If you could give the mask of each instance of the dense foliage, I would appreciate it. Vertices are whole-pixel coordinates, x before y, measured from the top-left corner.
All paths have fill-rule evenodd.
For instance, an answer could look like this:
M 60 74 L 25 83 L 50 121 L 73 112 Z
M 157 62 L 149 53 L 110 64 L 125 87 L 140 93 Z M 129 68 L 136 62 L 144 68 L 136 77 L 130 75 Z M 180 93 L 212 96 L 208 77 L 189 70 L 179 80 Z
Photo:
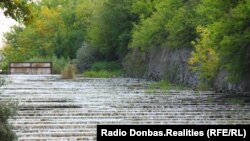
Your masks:
M 30 13 L 30 9 L 32 5 L 32 1 L 28 0 L 0 0 L 0 9 L 1 7 L 4 11 L 4 14 L 7 16 L 12 17 L 12 18 L 21 22 L 28 23 L 31 19 L 32 17 Z
M 118 60 L 126 55 L 128 49 L 127 47 L 129 42 L 131 38 L 131 30 L 133 26 L 133 22 L 137 20 L 137 16 L 136 16 L 132 13 L 130 11 L 132 4 L 132 0 L 110 0 L 104 1 L 100 0 L 98 5 L 97 6 L 93 16 L 90 20 L 91 22 L 90 26 L 88 28 L 87 32 L 89 41 L 91 46 L 98 49 L 99 52 L 102 57 L 101 59 L 109 60 L 111 61 Z
M 1 108 L 0 113 L 0 140 L 5 141 L 14 141 L 16 139 L 16 135 L 15 134 L 12 130 L 11 125 L 9 125 L 8 121 L 7 121 L 9 117 L 13 115 L 15 112 L 15 104 L 12 103 L 0 102 L 0 110 Z
M 51 57 L 53 56 L 74 59 L 80 72 L 90 68 L 95 62 L 106 61 L 113 61 L 124 64 L 128 66 L 139 66 L 131 68 L 140 71 L 146 70 L 145 66 L 141 66 L 146 63 L 145 58 L 151 47 L 184 48 L 193 48 L 193 51 L 188 62 L 193 70 L 197 72 L 202 80 L 210 83 L 220 70 L 226 70 L 234 80 L 244 78 L 249 78 L 250 58 L 249 40 L 250 38 L 250 0 L 223 0 L 221 1 L 209 0 L 108 0 L 44 0 L 35 4 L 29 4 L 30 15 L 34 18 L 24 26 L 14 28 L 11 32 L 6 34 L 7 44 L 4 50 L 5 59 L 3 66 L 9 61 L 23 61 L 31 59 L 35 56 L 42 57 Z M 139 76 L 143 73 L 134 71 L 128 70 Z
M 162 0 L 158 1 L 154 0 L 150 1 L 146 0 L 141 0 L 135 3 L 132 10 L 140 16 L 140 23 L 136 24 L 133 30 L 132 41 L 129 47 L 136 48 L 140 48 L 144 51 L 145 50 L 152 45 L 157 45 L 169 47 L 190 47 L 190 42 L 196 35 L 195 31 L 195 27 L 193 22 L 195 15 L 194 8 L 198 2 L 197 0 L 190 0 L 186 1 L 182 0 Z M 152 8 L 148 9 L 148 5 L 152 5 Z M 149 3 L 147 5 L 141 3 Z
M 88 77 L 94 77 L 105 78 L 114 77 L 118 77 L 122 76 L 123 72 L 122 67 L 119 63 L 115 62 L 95 62 L 87 72 L 86 70 L 83 74 L 83 76 Z
M 50 58 L 54 56 L 61 58 L 61 57 L 74 59 L 76 55 L 76 51 L 81 47 L 85 37 L 84 35 L 88 21 L 86 19 L 90 15 L 89 7 L 86 6 L 92 0 L 80 0 L 76 1 L 66 0 L 63 1 L 59 0 L 52 1 L 48 0 L 43 0 L 42 2 L 32 5 L 34 6 L 30 9 L 33 16 L 31 23 L 25 26 L 14 27 L 11 32 L 7 33 L 5 36 L 7 40 L 7 44 L 3 52 L 4 52 L 5 59 L 3 63 L 2 62 L 2 67 L 6 67 L 9 61 L 25 61 L 30 59 L 34 57 L 46 58 Z M 79 10 L 85 8 L 86 12 Z
M 207 0 L 203 0 L 197 7 L 197 13 L 204 18 L 200 21 L 200 25 L 197 27 L 197 31 L 199 34 L 199 38 L 194 42 L 195 50 L 192 55 L 192 57 L 189 61 L 190 64 L 194 66 L 194 70 L 200 72 L 202 77 L 209 79 L 213 78 L 220 69 L 225 69 L 231 74 L 230 77 L 231 80 L 248 79 L 250 78 L 250 61 L 250 50 L 249 46 L 250 32 L 250 28 L 249 24 L 250 18 L 250 0 L 240 0 L 236 1 L 232 0 L 219 1 Z
M 84 43 L 82 47 L 78 49 L 76 56 L 75 62 L 76 64 L 77 69 L 80 71 L 86 70 L 90 68 L 95 61 L 97 60 L 99 55 L 97 53 L 96 48 L 91 47 L 89 44 L 85 43 Z
M 11 125 L 8 122 L 8 118 L 12 116 L 16 113 L 18 106 L 19 105 L 13 102 L 7 102 L 1 101 L 0 104 L 0 140 L 3 141 L 12 141 L 16 140 L 16 136 L 14 132 L 13 133 Z M 0 87 L 5 84 L 5 79 L 1 77 L 0 80 Z

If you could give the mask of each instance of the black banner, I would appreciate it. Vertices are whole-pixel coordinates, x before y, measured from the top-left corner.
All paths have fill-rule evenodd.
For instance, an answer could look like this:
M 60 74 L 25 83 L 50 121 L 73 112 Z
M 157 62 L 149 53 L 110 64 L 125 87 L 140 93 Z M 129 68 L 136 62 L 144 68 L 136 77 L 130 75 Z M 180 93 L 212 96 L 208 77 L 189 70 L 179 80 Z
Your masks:
M 216 141 L 227 140 L 248 141 L 250 140 L 250 125 L 97 125 L 97 141 L 116 141 L 120 140 L 125 139 L 129 141 L 136 141 L 146 139 L 153 139 L 159 141 L 170 141 L 179 139 L 183 139 L 195 141 Z

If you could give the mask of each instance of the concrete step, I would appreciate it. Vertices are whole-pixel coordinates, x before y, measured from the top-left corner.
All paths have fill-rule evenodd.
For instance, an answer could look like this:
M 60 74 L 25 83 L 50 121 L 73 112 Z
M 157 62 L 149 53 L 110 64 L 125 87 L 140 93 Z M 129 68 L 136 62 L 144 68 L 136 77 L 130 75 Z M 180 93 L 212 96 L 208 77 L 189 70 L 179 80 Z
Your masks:
M 158 90 L 148 93 L 148 89 L 151 82 L 142 79 L 120 78 L 103 79 L 87 78 L 78 78 L 74 80 L 61 80 L 60 76 L 54 75 L 51 76 L 19 75 L 4 76 L 8 84 L 0 88 L 1 93 L 0 98 L 0 102 L 15 101 L 19 103 L 20 108 L 16 116 L 12 117 L 9 121 L 13 126 L 13 130 L 18 134 L 18 141 L 68 141 L 89 140 L 93 141 L 96 140 L 96 126 L 104 124 L 118 125 L 123 124 L 131 124 L 140 125 L 147 124 L 151 125 L 160 124 L 166 125 L 167 124 L 250 124 L 250 101 L 239 99 L 235 99 L 229 100 L 222 98 L 224 94 L 217 94 L 211 91 L 174 90 L 164 91 Z M 240 97 L 246 99 L 247 95 Z

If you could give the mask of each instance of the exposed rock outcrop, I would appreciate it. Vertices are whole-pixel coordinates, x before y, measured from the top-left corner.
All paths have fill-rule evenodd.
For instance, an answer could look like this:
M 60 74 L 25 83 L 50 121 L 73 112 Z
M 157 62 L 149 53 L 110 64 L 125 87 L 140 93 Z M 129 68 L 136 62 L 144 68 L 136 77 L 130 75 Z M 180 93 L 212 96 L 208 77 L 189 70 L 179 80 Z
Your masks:
M 135 76 L 135 74 L 142 74 L 138 77 L 143 77 L 150 79 L 157 80 L 166 79 L 174 83 L 179 83 L 187 85 L 192 87 L 196 87 L 199 85 L 199 81 L 197 73 L 193 72 L 190 68 L 187 62 L 192 52 L 192 48 L 170 48 L 152 47 L 148 53 L 142 53 L 135 49 L 129 56 L 130 60 L 126 62 L 124 66 L 127 71 L 130 75 Z M 250 91 L 250 80 L 243 80 L 239 82 L 235 83 L 230 82 L 226 79 L 228 75 L 225 70 L 221 70 L 215 78 L 212 85 L 212 88 L 217 91 L 234 91 L 239 92 Z M 144 70 L 140 70 L 136 73 L 129 73 L 133 71 L 138 67 L 145 68 Z M 135 62 L 140 62 L 139 64 Z

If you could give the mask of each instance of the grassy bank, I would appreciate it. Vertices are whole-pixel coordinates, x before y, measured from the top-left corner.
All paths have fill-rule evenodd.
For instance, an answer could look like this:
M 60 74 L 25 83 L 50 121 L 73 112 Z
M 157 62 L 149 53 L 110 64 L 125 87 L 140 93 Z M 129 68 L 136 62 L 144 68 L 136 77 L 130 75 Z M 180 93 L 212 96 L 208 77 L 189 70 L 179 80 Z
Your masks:
M 118 77 L 123 75 L 123 71 L 122 68 L 119 63 L 115 62 L 97 62 L 93 64 L 89 70 L 84 71 L 82 75 L 85 77 L 90 77 L 103 78 L 107 78 Z
M 155 93 L 155 92 L 160 90 L 161 91 L 166 92 L 170 90 L 187 90 L 189 89 L 185 86 L 180 84 L 174 84 L 170 82 L 167 80 L 160 80 L 162 81 L 154 82 L 151 84 L 149 86 L 146 92 L 149 93 Z
M 123 74 L 122 71 L 112 71 L 102 70 L 100 71 L 87 71 L 83 73 L 83 76 L 86 77 L 92 77 L 103 78 L 107 78 L 118 77 L 122 75 Z

